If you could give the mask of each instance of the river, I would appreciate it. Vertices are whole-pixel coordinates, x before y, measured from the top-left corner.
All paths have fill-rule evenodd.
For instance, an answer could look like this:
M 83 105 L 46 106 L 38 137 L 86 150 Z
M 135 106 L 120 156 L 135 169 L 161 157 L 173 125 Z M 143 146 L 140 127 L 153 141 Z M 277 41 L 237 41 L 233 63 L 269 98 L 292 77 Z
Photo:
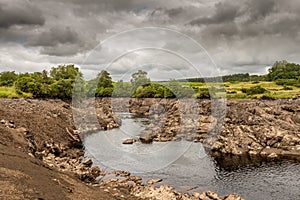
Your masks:
M 125 145 L 121 143 L 126 139 L 131 138 L 137 138 L 139 134 L 148 123 L 148 119 L 135 117 L 129 113 L 119 113 L 122 117 L 122 127 L 115 129 L 86 135 L 83 139 L 87 157 L 91 157 L 96 165 L 103 169 L 110 171 L 114 169 L 127 170 L 142 177 L 146 180 L 154 178 L 163 178 L 162 184 L 170 185 L 180 192 L 200 192 L 210 190 L 215 192 L 222 196 L 234 192 L 240 194 L 244 199 L 267 200 L 286 199 L 293 200 L 300 199 L 300 162 L 290 160 L 272 161 L 268 161 L 260 159 L 252 159 L 245 157 L 226 157 L 215 159 L 206 154 L 201 144 L 186 141 L 174 142 L 155 142 L 151 144 L 143 144 L 138 142 L 131 145 Z

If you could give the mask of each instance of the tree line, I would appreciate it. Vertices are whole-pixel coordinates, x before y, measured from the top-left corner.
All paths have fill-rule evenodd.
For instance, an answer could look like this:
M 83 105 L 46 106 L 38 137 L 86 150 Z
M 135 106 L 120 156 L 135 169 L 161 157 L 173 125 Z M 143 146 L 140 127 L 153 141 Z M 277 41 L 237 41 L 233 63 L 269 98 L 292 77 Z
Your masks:
M 0 86 L 14 86 L 18 94 L 31 93 L 33 97 L 40 98 L 53 98 L 68 99 L 72 98 L 75 80 L 76 82 L 75 93 L 86 96 L 107 97 L 113 96 L 116 97 L 128 97 L 163 98 L 186 97 L 208 98 L 216 92 L 220 92 L 218 88 L 212 87 L 208 91 L 208 88 L 192 88 L 188 82 L 214 82 L 220 77 L 208 78 L 200 78 L 190 79 L 185 83 L 180 80 L 172 80 L 164 82 L 152 82 L 147 76 L 147 72 L 140 70 L 132 74 L 131 80 L 127 82 L 120 80 L 114 83 L 109 73 L 105 70 L 100 71 L 95 79 L 86 81 L 82 79 L 82 74 L 76 66 L 72 65 L 62 65 L 52 68 L 49 72 L 45 70 L 41 72 L 27 73 L 16 74 L 14 71 L 7 71 L 0 73 Z M 222 78 L 224 82 L 238 81 L 242 82 L 251 81 L 274 81 L 279 85 L 300 87 L 300 64 L 290 63 L 286 61 L 277 61 L 269 70 L 269 74 L 261 75 L 237 74 L 229 75 L 221 77 Z M 262 92 L 262 88 L 254 88 L 253 90 Z M 254 93 L 251 90 L 243 92 L 250 93 Z

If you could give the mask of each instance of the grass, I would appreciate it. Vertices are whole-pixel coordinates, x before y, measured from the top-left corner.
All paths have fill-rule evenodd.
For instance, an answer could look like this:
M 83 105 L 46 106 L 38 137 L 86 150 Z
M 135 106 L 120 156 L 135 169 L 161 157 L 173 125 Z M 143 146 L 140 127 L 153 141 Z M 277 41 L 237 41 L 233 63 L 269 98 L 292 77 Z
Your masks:
M 239 99 L 250 98 L 265 98 L 276 99 L 280 98 L 284 99 L 291 98 L 295 98 L 300 96 L 300 88 L 296 87 L 291 87 L 293 86 L 286 87 L 279 85 L 278 85 L 274 82 L 226 82 L 222 85 L 226 91 L 226 97 L 229 98 L 235 98 Z M 248 95 L 242 92 L 241 89 L 244 88 L 248 89 L 251 87 L 256 86 L 260 86 L 266 89 L 266 93 L 260 94 Z M 220 86 L 220 83 L 203 83 L 193 82 L 189 84 L 195 89 L 199 88 L 205 88 L 213 86 L 216 87 Z
M 0 87 L 0 98 L 18 98 L 27 97 L 31 97 L 31 94 L 25 93 L 20 94 L 16 92 L 15 88 L 13 87 Z

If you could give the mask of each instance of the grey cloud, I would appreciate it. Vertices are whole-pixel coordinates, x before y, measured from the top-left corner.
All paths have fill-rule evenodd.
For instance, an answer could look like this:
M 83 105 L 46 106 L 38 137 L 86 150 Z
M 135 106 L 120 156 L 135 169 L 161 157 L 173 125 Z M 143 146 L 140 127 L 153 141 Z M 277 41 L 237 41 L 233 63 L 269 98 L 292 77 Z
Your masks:
M 48 30 L 40 33 L 36 36 L 31 37 L 27 44 L 30 46 L 44 46 L 51 47 L 55 46 L 59 44 L 70 44 L 79 43 L 81 42 L 79 37 L 77 33 L 74 31 L 69 28 L 71 27 L 53 27 Z
M 249 13 L 249 17 L 248 21 L 251 22 L 253 22 L 257 20 L 265 18 L 266 16 L 275 11 L 276 2 L 279 2 L 275 0 L 262 0 L 264 1 L 258 0 L 250 0 L 252 1 L 248 1 L 245 3 L 246 5 L 244 12 L 248 12 Z M 279 7 L 278 9 L 280 9 Z
M 39 9 L 33 5 L 28 2 L 30 1 L 8 1 L 5 3 L 0 3 L 0 28 L 8 28 L 14 25 L 42 25 L 46 22 L 45 21 L 44 17 Z
M 226 73 L 245 72 L 264 72 L 264 66 L 277 60 L 284 59 L 300 63 L 299 49 L 300 43 L 300 0 L 243 0 L 239 1 L 229 0 L 175 0 L 169 1 L 151 0 L 147 1 L 141 0 L 71 0 L 67 1 L 53 0 L 46 0 L 42 1 L 36 0 L 25 1 L 17 0 L 0 0 L 0 47 L 3 47 L 3 53 L 14 55 L 13 59 L 7 56 L 7 60 L 18 60 L 18 56 L 13 49 L 5 50 L 8 45 L 23 47 L 18 50 L 23 52 L 29 57 L 41 59 L 35 63 L 43 63 L 43 66 L 65 62 L 79 64 L 85 59 L 84 54 L 91 50 L 100 42 L 116 33 L 133 28 L 155 26 L 169 28 L 182 32 L 195 39 L 207 49 L 211 56 Z M 133 66 L 144 61 L 133 58 L 122 64 L 113 66 L 112 73 L 119 73 L 125 65 Z M 141 38 L 132 36 L 132 40 L 142 40 L 139 42 L 164 42 L 167 38 L 154 38 L 145 33 Z M 123 44 L 117 43 L 109 47 L 109 52 L 117 56 L 122 48 L 131 44 Z M 183 41 L 175 39 L 176 43 L 172 48 L 182 49 L 185 45 Z M 91 58 L 88 63 L 97 65 L 105 55 L 100 58 Z M 195 53 L 195 49 L 191 48 L 184 52 L 191 54 Z M 16 63 L 16 72 L 20 65 Z M 1 62 L 5 61 L 6 57 L 2 57 Z M 13 66 L 13 62 L 9 62 L 9 66 Z M 36 61 L 31 60 L 30 66 Z M 166 48 L 171 44 L 165 44 Z
M 221 2 L 216 4 L 215 7 L 215 13 L 213 16 L 209 17 L 200 17 L 191 21 L 190 24 L 193 25 L 198 25 L 213 24 L 217 24 L 227 22 L 232 22 L 239 14 L 239 8 L 238 6 L 231 3 L 232 2 L 225 1 L 227 2 Z

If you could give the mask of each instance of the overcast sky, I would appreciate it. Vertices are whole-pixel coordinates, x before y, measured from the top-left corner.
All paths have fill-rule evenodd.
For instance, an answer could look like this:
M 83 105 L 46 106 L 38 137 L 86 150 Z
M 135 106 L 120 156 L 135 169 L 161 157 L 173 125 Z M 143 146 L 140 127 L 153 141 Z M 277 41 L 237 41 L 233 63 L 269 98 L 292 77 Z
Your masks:
M 92 77 L 100 70 L 105 68 L 117 79 L 139 69 L 147 70 L 150 75 L 159 79 L 175 77 L 182 77 L 214 75 L 214 71 L 221 74 L 240 73 L 262 74 L 266 72 L 266 67 L 271 65 L 277 60 L 286 60 L 300 64 L 300 0 L 170 0 L 166 1 L 158 0 L 71 0 L 67 1 L 51 0 L 0 0 L 0 71 L 13 70 L 19 72 L 38 71 L 62 64 L 73 63 L 80 67 L 86 77 Z M 159 27 L 168 29 L 145 29 L 131 30 L 145 27 Z M 196 67 L 199 74 L 194 73 Z

